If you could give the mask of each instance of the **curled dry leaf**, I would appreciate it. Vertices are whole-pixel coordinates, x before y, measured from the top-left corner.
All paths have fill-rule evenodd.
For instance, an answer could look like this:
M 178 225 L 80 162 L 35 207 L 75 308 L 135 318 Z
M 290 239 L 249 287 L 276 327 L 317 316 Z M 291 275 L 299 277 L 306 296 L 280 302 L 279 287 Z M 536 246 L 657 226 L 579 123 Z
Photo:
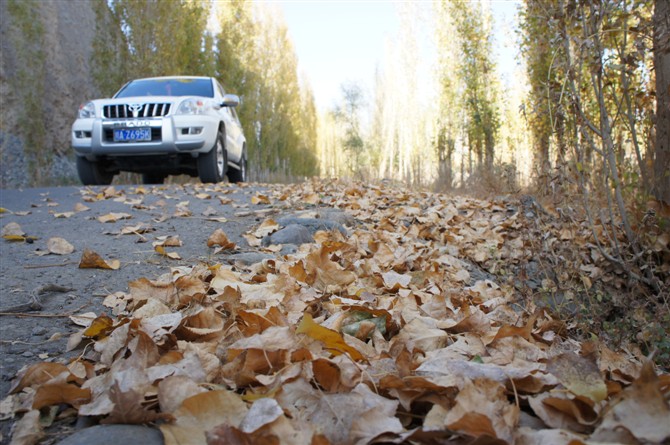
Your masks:
M 19 224 L 14 222 L 10 222 L 4 226 L 1 233 L 4 238 L 9 236 L 14 237 L 14 236 L 19 237 L 24 237 L 25 233 Z
M 98 216 L 97 220 L 102 223 L 113 223 L 118 221 L 120 220 L 133 218 L 131 217 L 133 216 L 127 213 L 115 213 L 113 212 L 99 217 Z
M 170 252 L 166 251 L 164 247 L 161 245 L 155 245 L 154 248 L 155 252 L 165 257 L 175 260 L 179 260 L 181 259 L 180 255 L 176 252 Z
M 251 198 L 251 203 L 255 205 L 259 205 L 260 204 L 265 205 L 269 205 L 272 203 L 271 202 L 268 196 L 260 194 L 257 194 Z
M 220 246 L 221 250 L 225 250 L 234 249 L 236 246 L 234 242 L 230 241 L 228 237 L 222 229 L 216 229 L 210 236 L 207 241 L 207 246 L 210 247 L 216 246 Z
M 115 259 L 110 261 L 105 260 L 97 253 L 89 249 L 85 249 L 83 253 L 79 264 L 79 268 L 90 268 L 105 269 L 116 270 L 120 268 L 120 261 Z
M 74 246 L 64 239 L 59 237 L 51 237 L 47 242 L 47 248 L 49 252 L 54 254 L 61 255 L 66 255 L 71 254 L 74 250 Z
M 17 393 L 28 387 L 36 387 L 45 383 L 63 373 L 69 373 L 68 368 L 64 365 L 59 363 L 43 362 L 31 366 L 22 374 L 20 379 L 11 387 L 9 393 L 12 394 Z

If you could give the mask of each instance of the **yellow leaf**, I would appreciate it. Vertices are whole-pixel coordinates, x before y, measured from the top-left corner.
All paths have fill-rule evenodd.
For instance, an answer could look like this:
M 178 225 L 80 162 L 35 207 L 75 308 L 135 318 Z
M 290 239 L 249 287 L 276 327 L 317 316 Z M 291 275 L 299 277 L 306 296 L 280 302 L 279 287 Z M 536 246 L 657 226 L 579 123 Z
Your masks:
M 85 329 L 83 333 L 85 336 L 98 339 L 106 337 L 113 329 L 113 320 L 109 317 L 104 314 L 96 318 L 87 329 Z
M 252 204 L 256 205 L 263 204 L 267 205 L 272 204 L 270 200 L 267 196 L 260 194 L 253 196 L 251 199 Z
M 365 360 L 365 357 L 357 350 L 346 343 L 340 333 L 324 327 L 314 322 L 310 314 L 305 313 L 300 323 L 297 328 L 296 333 L 301 334 L 305 334 L 314 339 L 322 342 L 329 351 L 335 355 L 339 355 L 343 353 L 348 353 L 353 360 Z
M 180 255 L 176 252 L 167 252 L 165 249 L 162 245 L 156 245 L 154 248 L 155 251 L 161 255 L 169 258 L 177 260 L 181 259 Z

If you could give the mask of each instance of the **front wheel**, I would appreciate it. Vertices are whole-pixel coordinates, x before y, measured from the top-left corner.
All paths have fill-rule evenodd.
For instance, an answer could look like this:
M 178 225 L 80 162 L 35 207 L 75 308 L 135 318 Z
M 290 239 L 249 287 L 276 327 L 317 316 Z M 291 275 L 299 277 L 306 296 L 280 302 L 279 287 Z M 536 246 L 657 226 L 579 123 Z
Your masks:
M 246 154 L 243 154 L 238 165 L 239 169 L 229 169 L 227 175 L 231 183 L 238 183 L 247 181 L 247 163 Z
M 76 164 L 79 177 L 83 185 L 110 185 L 113 179 L 114 174 L 103 170 L 99 162 L 91 161 L 87 160 L 85 157 L 77 156 L 76 159 Z
M 208 153 L 200 155 L 197 160 L 198 176 L 203 183 L 217 183 L 223 180 L 227 170 L 227 154 L 224 142 L 224 135 L 219 132 L 215 145 Z

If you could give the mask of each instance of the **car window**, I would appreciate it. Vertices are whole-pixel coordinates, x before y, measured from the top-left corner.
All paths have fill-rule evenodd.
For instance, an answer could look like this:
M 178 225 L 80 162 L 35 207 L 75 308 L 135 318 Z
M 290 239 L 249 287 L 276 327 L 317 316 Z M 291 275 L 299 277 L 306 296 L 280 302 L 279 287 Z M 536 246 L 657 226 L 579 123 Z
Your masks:
M 142 96 L 199 96 L 213 98 L 214 94 L 212 83 L 210 79 L 185 79 L 144 79 L 132 81 L 120 90 L 114 97 L 119 98 Z

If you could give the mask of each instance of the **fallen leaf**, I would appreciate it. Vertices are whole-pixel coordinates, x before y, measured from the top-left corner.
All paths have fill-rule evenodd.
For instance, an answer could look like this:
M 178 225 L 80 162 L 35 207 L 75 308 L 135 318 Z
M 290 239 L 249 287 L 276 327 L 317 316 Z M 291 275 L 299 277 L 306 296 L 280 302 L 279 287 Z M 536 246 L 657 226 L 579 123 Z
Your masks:
M 102 223 L 113 223 L 118 221 L 120 220 L 133 218 L 131 217 L 133 216 L 127 213 L 115 213 L 113 212 L 99 217 L 98 216 L 97 220 Z
M 176 252 L 167 252 L 163 246 L 161 245 L 155 245 L 154 248 L 155 252 L 156 252 L 163 256 L 170 258 L 170 259 L 179 260 L 181 259 L 180 255 Z
M 226 250 L 233 249 L 236 247 L 235 243 L 230 241 L 228 237 L 222 229 L 216 229 L 210 236 L 207 241 L 207 246 L 210 247 L 216 246 L 220 246 L 222 250 Z
M 87 268 L 107 269 L 114 270 L 118 270 L 120 267 L 120 261 L 115 259 L 107 261 L 103 259 L 100 255 L 93 251 L 89 249 L 85 249 L 83 253 L 78 267 L 82 269 Z
M 25 413 L 15 425 L 12 432 L 12 436 L 11 445 L 32 445 L 37 444 L 45 435 L 40 420 L 40 410 L 32 409 Z
M 71 405 L 77 407 L 90 401 L 91 395 L 90 389 L 84 389 L 74 384 L 68 383 L 56 383 L 54 384 L 44 384 L 37 389 L 34 399 L 32 407 L 38 410 L 48 406 L 58 405 L 62 403 Z
M 219 425 L 228 425 L 235 426 L 239 425 L 246 415 L 248 410 L 244 402 L 234 392 L 225 390 L 216 390 L 195 395 L 184 400 L 180 408 L 174 412 L 175 423 L 161 425 L 160 429 L 163 434 L 165 445 L 207 445 L 206 432 Z
M 356 349 L 346 343 L 341 335 L 337 332 L 322 326 L 314 322 L 310 314 L 305 313 L 296 330 L 296 334 L 305 334 L 315 340 L 321 341 L 328 350 L 335 355 L 346 353 L 354 360 L 359 361 L 364 361 L 365 357 Z
M 646 443 L 667 443 L 670 439 L 670 405 L 667 399 L 667 392 L 665 396 L 661 390 L 660 381 L 654 370 L 654 364 L 648 360 L 643 366 L 640 376 L 631 386 L 624 389 L 620 395 L 610 402 L 604 413 L 602 422 L 591 438 L 597 442 L 599 437 L 607 438 L 616 437 L 623 431 L 628 431 L 636 438 Z
M 260 205 L 258 204 L 266 205 L 270 205 L 271 203 L 270 199 L 265 195 L 259 194 L 254 196 L 251 199 L 251 203 L 255 205 Z
M 51 237 L 47 242 L 47 248 L 49 252 L 54 254 L 61 255 L 66 255 L 70 254 L 74 251 L 74 247 L 66 240 L 62 238 L 58 237 Z
M 580 356 L 575 353 L 569 352 L 550 358 L 547 363 L 547 370 L 552 374 L 557 377 L 564 386 L 575 395 L 587 397 L 595 402 L 599 402 L 603 400 L 607 397 L 607 387 L 601 375 L 594 358 Z
M 9 393 L 10 394 L 18 393 L 27 387 L 37 387 L 65 372 L 69 372 L 68 368 L 64 365 L 59 363 L 45 362 L 32 365 L 22 374 L 20 379 L 10 388 Z

